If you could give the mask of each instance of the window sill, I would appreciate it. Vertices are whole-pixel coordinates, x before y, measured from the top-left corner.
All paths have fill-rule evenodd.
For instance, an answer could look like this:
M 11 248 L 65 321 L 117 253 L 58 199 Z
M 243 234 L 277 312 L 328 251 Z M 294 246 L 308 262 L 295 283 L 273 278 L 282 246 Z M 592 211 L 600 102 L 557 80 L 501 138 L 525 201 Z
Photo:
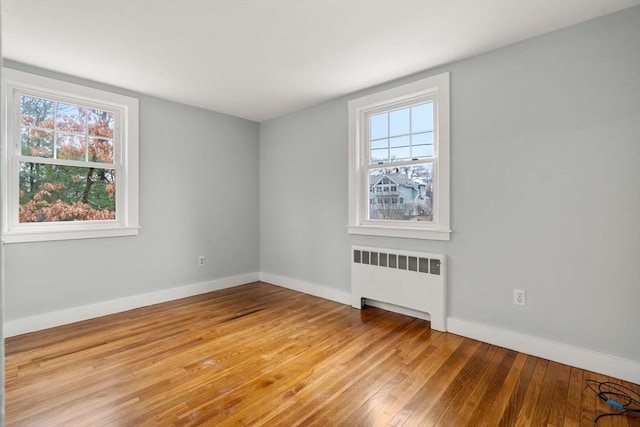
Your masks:
M 15 243 L 21 243 L 64 240 L 70 240 L 99 238 L 133 236 L 139 234 L 139 227 L 111 227 L 113 228 L 72 230 L 67 229 L 63 230 L 55 230 L 19 231 L 5 232 L 2 236 L 2 242 L 6 244 Z
M 451 230 L 445 230 L 407 227 L 395 227 L 372 225 L 348 225 L 348 234 L 364 235 L 390 237 L 421 239 L 430 240 L 449 241 L 450 239 Z

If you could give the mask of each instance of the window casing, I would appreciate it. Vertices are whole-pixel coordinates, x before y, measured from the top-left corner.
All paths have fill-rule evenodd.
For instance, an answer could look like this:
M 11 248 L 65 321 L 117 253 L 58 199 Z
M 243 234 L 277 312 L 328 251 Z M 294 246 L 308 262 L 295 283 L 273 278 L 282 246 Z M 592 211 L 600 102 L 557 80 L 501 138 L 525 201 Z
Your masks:
M 450 240 L 449 217 L 449 74 L 445 73 L 349 101 L 349 233 L 371 235 L 440 240 Z
M 7 243 L 138 235 L 138 101 L 134 98 L 9 69 L 2 69 L 2 176 L 2 241 Z

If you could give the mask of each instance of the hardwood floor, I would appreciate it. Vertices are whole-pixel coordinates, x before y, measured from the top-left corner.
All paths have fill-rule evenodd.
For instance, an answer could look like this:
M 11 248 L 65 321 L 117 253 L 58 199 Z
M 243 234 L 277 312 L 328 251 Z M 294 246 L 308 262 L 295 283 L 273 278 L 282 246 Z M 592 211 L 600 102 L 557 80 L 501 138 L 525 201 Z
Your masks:
M 394 426 L 593 426 L 594 417 L 611 409 L 584 386 L 586 379 L 621 381 L 447 333 L 430 330 L 428 322 L 373 308 L 361 310 L 260 282 L 6 339 L 6 418 L 8 426 L 161 426 L 186 425 L 229 426 L 241 425 Z M 599 426 L 640 426 L 640 418 L 626 415 L 599 419 Z M 623 383 L 639 392 L 639 385 Z

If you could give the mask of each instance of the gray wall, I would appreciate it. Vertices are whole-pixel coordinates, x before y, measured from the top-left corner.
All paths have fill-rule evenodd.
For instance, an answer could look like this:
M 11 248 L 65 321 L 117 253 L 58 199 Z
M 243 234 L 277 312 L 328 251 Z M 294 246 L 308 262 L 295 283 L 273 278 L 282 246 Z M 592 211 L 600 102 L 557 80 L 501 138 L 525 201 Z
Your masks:
M 350 292 L 348 255 L 349 257 L 349 240 L 346 233 L 347 217 L 347 165 L 346 161 L 347 107 L 345 100 L 338 100 L 261 124 L 260 137 L 260 248 L 261 272 L 274 274 L 336 288 Z
M 365 91 L 261 124 L 260 143 L 260 271 L 349 292 L 349 245 L 362 244 L 443 253 L 449 255 L 449 315 L 454 317 L 639 361 L 640 351 L 640 155 L 640 6 L 631 9 L 403 79 L 399 84 L 446 71 L 451 71 L 452 169 L 451 181 L 452 241 L 442 242 L 347 235 L 347 100 L 373 91 Z M 527 291 L 527 308 L 512 306 L 512 289 L 521 288 Z
M 11 244 L 5 246 L 5 271 L 6 321 L 93 303 L 259 271 L 258 162 L 259 124 L 245 120 L 156 98 L 136 94 L 47 72 L 6 61 L 5 66 L 139 97 L 140 124 L 140 236 L 131 237 Z M 198 254 L 206 257 L 206 267 L 197 267 Z

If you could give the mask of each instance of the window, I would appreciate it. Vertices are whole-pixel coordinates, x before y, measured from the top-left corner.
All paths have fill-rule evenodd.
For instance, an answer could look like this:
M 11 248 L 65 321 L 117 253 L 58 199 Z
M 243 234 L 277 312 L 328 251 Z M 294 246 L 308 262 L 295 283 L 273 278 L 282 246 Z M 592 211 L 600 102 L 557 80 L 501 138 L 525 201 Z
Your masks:
M 3 241 L 8 243 L 35 241 L 138 235 L 138 100 L 129 97 L 8 69 L 3 69 L 2 162 L 2 196 L 3 202 L 2 223 Z
M 446 73 L 349 101 L 349 233 L 360 234 L 440 240 L 450 240 L 449 217 L 449 74 Z M 367 203 L 372 197 L 373 187 L 378 191 L 382 183 L 384 192 L 397 193 L 398 198 Z

